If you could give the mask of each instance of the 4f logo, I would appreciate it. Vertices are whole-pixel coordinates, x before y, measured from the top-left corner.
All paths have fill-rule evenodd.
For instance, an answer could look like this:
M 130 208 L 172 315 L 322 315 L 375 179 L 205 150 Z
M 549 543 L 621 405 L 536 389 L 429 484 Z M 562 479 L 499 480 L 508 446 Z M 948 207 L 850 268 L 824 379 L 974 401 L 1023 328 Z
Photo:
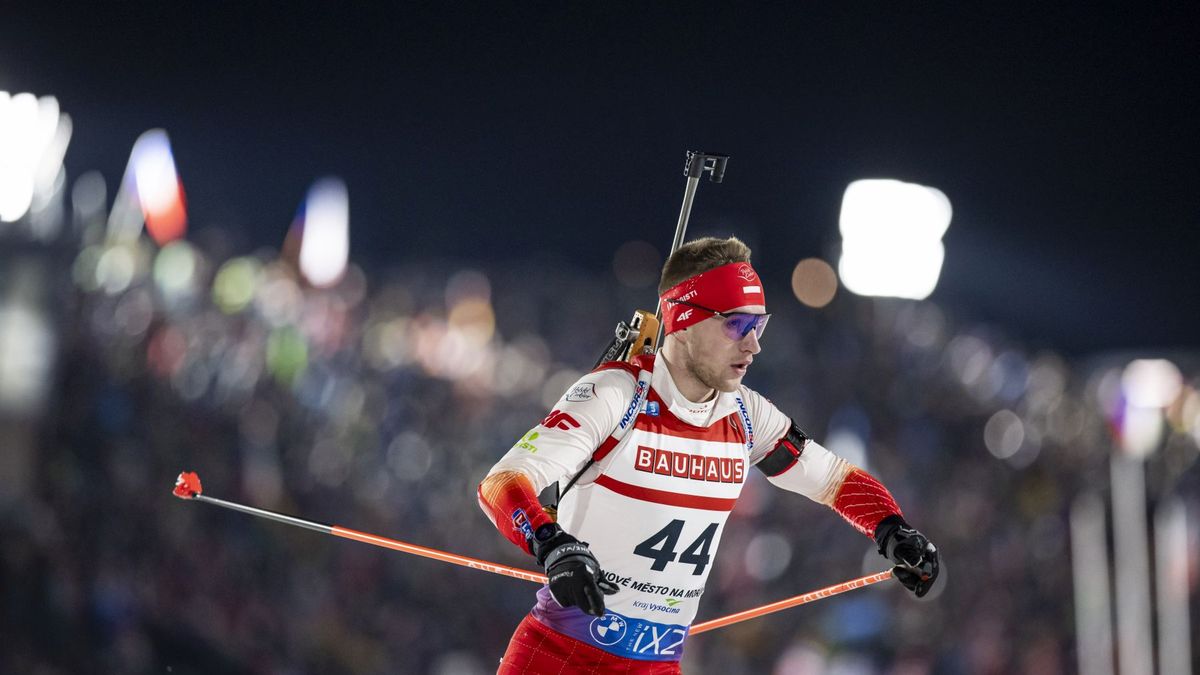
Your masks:
M 542 420 L 540 424 L 547 428 L 556 428 L 561 430 L 568 431 L 573 428 L 579 428 L 581 424 L 568 414 L 558 410 L 554 410 Z

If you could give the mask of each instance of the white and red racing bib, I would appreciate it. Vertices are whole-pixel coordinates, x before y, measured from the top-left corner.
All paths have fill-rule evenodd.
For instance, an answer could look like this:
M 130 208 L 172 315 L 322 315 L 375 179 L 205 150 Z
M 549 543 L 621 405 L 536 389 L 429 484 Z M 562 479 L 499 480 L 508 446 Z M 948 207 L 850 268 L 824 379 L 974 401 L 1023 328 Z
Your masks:
M 580 379 L 561 399 L 541 423 L 515 444 L 490 472 L 521 471 L 539 490 L 557 481 L 563 485 L 596 453 L 597 459 L 559 503 L 558 520 L 565 531 L 588 543 L 609 580 L 618 585 L 619 593 L 605 598 L 607 615 L 594 618 L 575 608 L 561 608 L 543 587 L 532 615 L 553 629 L 623 657 L 647 660 L 679 660 L 688 628 L 695 617 L 726 521 L 753 465 L 785 435 L 791 421 L 762 396 L 745 387 L 721 393 L 706 403 L 692 403 L 680 395 L 664 365 L 655 368 L 655 357 L 640 357 L 634 365 L 610 363 Z M 832 455 L 814 443 L 796 467 L 771 482 L 817 499 L 827 491 L 836 473 L 828 468 Z

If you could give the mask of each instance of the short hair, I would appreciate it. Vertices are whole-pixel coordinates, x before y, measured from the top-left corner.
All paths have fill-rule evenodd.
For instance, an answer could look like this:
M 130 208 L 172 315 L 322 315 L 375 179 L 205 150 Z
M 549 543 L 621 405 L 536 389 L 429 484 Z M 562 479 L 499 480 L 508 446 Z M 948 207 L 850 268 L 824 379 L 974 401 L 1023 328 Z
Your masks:
M 745 243 L 732 236 L 726 239 L 711 237 L 705 237 L 687 242 L 670 255 L 663 267 L 658 291 L 660 295 L 667 290 L 693 276 L 724 265 L 737 262 L 750 262 L 751 250 Z

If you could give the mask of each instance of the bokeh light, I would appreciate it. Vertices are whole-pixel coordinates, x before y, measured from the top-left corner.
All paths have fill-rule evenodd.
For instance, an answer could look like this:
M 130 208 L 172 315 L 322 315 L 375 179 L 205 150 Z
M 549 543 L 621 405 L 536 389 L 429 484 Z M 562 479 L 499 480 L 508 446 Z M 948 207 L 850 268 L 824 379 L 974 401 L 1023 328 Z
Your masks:
M 72 132 L 72 124 L 69 116 L 61 113 L 57 99 L 51 96 L 37 97 L 29 93 L 10 94 L 6 91 L 0 91 L 0 222 L 14 222 L 22 218 L 33 206 L 37 197 L 51 191 L 59 177 L 62 163 Z
M 984 436 L 985 446 L 992 455 L 999 459 L 1007 459 L 1016 454 L 1025 440 L 1025 430 L 1020 418 L 1013 412 L 1009 410 L 999 410 L 988 419 L 984 429 Z
M 257 260 L 247 257 L 241 257 L 230 260 L 220 267 L 214 279 L 212 292 L 214 304 L 222 311 L 228 314 L 235 314 L 244 310 L 253 300 L 260 281 L 261 267 Z
M 79 288 L 86 292 L 94 292 L 100 288 L 100 281 L 97 276 L 96 271 L 103 253 L 103 247 L 94 245 L 83 248 L 77 256 L 72 268 L 72 279 Z
M 798 262 L 793 271 L 791 281 L 792 289 L 795 296 L 801 303 L 813 308 L 822 308 L 829 304 L 836 294 L 838 286 L 837 276 L 831 265 L 819 258 L 808 258 Z
M 432 449 L 424 436 L 413 431 L 403 431 L 392 440 L 387 449 L 387 464 L 397 478 L 406 482 L 417 482 L 424 478 L 432 465 L 433 457 Z
M 1182 377 L 1178 367 L 1167 359 L 1138 359 L 1129 363 L 1122 375 L 1122 387 L 1129 405 L 1144 408 L 1164 408 L 1172 403 L 1178 395 L 1182 386 Z
M 71 202 L 74 212 L 75 221 L 80 226 L 86 226 L 103 221 L 107 204 L 107 184 L 102 174 L 97 171 L 87 171 L 75 180 L 71 193 Z
M 1137 359 L 1130 362 L 1121 373 L 1121 389 L 1124 406 L 1119 415 L 1119 438 L 1121 449 L 1134 456 L 1145 457 L 1156 451 L 1162 442 L 1166 429 L 1165 409 L 1174 403 L 1182 390 L 1183 380 L 1178 367 L 1167 359 Z
M 159 290 L 170 305 L 194 295 L 199 262 L 197 252 L 193 246 L 185 241 L 177 240 L 166 245 L 155 258 L 153 276 Z
M 141 209 L 147 231 L 160 246 L 183 236 L 187 225 L 183 187 L 177 173 L 169 139 L 165 131 L 161 129 L 152 129 L 142 134 L 135 143 L 130 156 L 127 179 L 132 181 L 133 190 Z
M 5 304 L 0 303 L 0 411 L 11 414 L 29 414 L 39 409 L 45 398 L 49 385 L 48 371 L 53 361 L 53 354 L 58 342 L 44 314 L 21 303 Z
M 839 224 L 843 240 L 839 270 L 842 281 L 852 292 L 862 295 L 924 299 L 936 288 L 945 253 L 941 239 L 949 225 L 952 215 L 951 205 L 945 194 L 935 188 L 888 179 L 866 179 L 852 182 L 844 192 Z
M 304 295 L 290 269 L 281 264 L 274 264 L 264 269 L 261 283 L 256 288 L 254 303 L 256 311 L 272 326 L 277 327 L 294 325 L 299 322 L 304 305 Z
M 407 335 L 408 327 L 406 318 L 398 317 L 386 321 L 374 323 L 368 328 L 364 338 L 364 355 L 370 365 L 377 370 L 386 371 L 394 369 L 408 362 L 410 358 Z
M 744 561 L 747 573 L 753 578 L 760 581 L 771 581 L 778 578 L 789 566 L 792 556 L 792 546 L 788 539 L 775 532 L 766 532 L 755 535 L 750 541 L 745 550 Z
M 95 285 L 110 295 L 115 295 L 127 289 L 134 279 L 138 265 L 136 247 L 132 245 L 115 245 L 108 248 L 100 255 L 95 268 Z
M 340 280 L 348 264 L 349 248 L 349 207 L 347 187 L 339 178 L 326 178 L 318 181 L 310 188 L 305 203 L 303 219 L 303 231 L 299 259 L 300 270 L 309 283 L 322 288 L 334 285 Z
M 304 371 L 308 364 L 308 347 L 298 332 L 293 328 L 288 327 L 272 331 L 268 340 L 266 357 L 268 369 L 275 378 L 285 385 L 289 385 L 295 382 Z

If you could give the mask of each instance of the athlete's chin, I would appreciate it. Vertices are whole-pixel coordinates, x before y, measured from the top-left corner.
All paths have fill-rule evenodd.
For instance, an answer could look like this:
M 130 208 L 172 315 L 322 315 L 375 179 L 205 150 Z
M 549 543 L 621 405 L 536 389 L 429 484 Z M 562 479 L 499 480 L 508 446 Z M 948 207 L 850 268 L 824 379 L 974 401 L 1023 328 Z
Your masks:
M 732 366 L 727 368 L 726 375 L 718 384 L 715 388 L 726 393 L 735 391 L 741 384 L 748 370 L 748 365 Z
M 724 393 L 730 393 L 736 391 L 742 382 L 742 376 L 738 376 L 736 377 L 723 379 L 715 384 L 714 389 Z
M 702 371 L 698 378 L 705 386 L 722 393 L 728 393 L 736 391 L 740 385 L 747 370 L 744 366 L 740 368 L 728 367 L 723 371 L 719 370 L 710 370 Z

